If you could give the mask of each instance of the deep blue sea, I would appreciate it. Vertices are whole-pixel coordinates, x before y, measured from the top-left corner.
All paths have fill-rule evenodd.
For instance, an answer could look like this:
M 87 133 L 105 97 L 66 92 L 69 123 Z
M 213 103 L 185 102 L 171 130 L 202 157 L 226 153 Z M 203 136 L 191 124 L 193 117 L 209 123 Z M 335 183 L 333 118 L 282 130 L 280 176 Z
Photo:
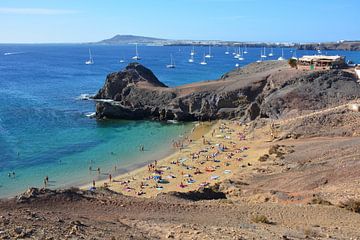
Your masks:
M 102 172 L 115 174 L 156 159 L 169 153 L 172 139 L 176 139 L 190 131 L 194 124 L 168 124 L 146 121 L 96 121 L 85 116 L 95 110 L 95 104 L 91 101 L 82 101 L 77 98 L 82 94 L 94 94 L 102 87 L 107 74 L 123 69 L 130 61 L 135 52 L 134 46 L 59 45 L 0 45 L 0 197 L 10 196 L 24 191 L 31 186 L 42 187 L 44 176 L 49 176 L 51 187 L 55 188 L 90 182 L 99 178 L 97 174 L 89 171 L 89 166 L 101 168 Z M 169 86 L 175 86 L 198 81 L 216 79 L 226 72 L 232 70 L 237 62 L 242 66 L 259 59 L 260 49 L 249 48 L 244 61 L 235 60 L 232 55 L 225 55 L 226 47 L 212 47 L 213 58 L 209 59 L 207 65 L 199 65 L 204 53 L 208 51 L 208 47 L 196 47 L 195 63 L 188 63 L 191 47 L 163 47 L 139 46 L 140 62 L 152 70 L 159 79 Z M 328 51 L 327 54 L 345 55 L 350 60 L 360 63 L 360 52 Z M 170 61 L 170 53 L 174 57 L 176 68 L 171 70 L 165 67 Z M 94 61 L 94 65 L 85 65 L 90 47 Z M 281 53 L 281 49 L 274 49 L 274 57 L 269 59 L 277 59 Z M 297 56 L 316 53 L 311 51 L 297 51 Z M 285 58 L 293 56 L 292 49 L 285 49 Z M 144 145 L 146 151 L 139 153 L 138 148 L 140 144 Z M 7 173 L 15 171 L 15 177 L 9 177 Z M 119 59 L 124 59 L 126 63 L 120 63 Z M 117 172 L 113 167 L 117 165 Z

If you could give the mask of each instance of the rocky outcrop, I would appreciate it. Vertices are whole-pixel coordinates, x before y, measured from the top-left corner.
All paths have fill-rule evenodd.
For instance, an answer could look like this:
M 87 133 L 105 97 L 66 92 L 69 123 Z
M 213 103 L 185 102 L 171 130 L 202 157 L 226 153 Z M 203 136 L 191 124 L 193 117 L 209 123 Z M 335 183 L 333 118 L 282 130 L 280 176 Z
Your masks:
M 322 109 L 338 105 L 360 97 L 360 87 L 353 75 L 347 72 L 339 70 L 327 70 L 329 71 L 308 72 L 297 77 L 292 78 L 277 86 L 270 87 L 264 90 L 260 113 L 262 117 L 279 118 L 285 114 L 293 112 L 297 112 Z
M 136 120 L 141 119 L 190 121 L 199 120 L 229 119 L 236 118 L 243 120 L 253 120 L 259 117 L 278 118 L 284 114 L 293 111 L 313 110 L 322 108 L 360 97 L 360 87 L 351 73 L 339 70 L 318 71 L 312 72 L 292 69 L 285 63 L 277 61 L 269 61 L 262 63 L 254 63 L 240 70 L 235 70 L 224 75 L 218 80 L 191 84 L 174 88 L 170 88 L 161 83 L 151 71 L 138 63 L 132 63 L 123 71 L 108 75 L 104 86 L 95 97 L 97 101 L 96 108 L 96 115 L 98 119 L 111 118 Z
M 336 42 L 322 43 L 320 44 L 316 43 L 302 44 L 297 46 L 298 49 L 303 50 L 338 50 L 355 51 L 359 51 L 360 49 L 360 41 L 346 41 L 342 42 Z

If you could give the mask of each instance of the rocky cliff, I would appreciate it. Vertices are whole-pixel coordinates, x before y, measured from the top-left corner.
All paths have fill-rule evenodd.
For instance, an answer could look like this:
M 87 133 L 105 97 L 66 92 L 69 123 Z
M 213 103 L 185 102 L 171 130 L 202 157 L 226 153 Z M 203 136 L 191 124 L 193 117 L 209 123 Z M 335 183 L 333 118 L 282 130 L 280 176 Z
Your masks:
M 301 50 L 319 50 L 317 49 L 324 50 L 338 50 L 355 51 L 359 51 L 360 49 L 360 41 L 345 41 L 343 42 L 338 42 L 320 43 L 321 44 L 316 43 L 312 43 L 297 45 L 296 47 Z
M 275 61 L 270 61 L 262 63 L 254 63 L 240 70 L 235 70 L 226 74 L 218 80 L 196 83 L 173 88 L 169 88 L 159 81 L 150 70 L 137 63 L 130 64 L 125 70 L 108 75 L 104 86 L 95 97 L 97 101 L 96 108 L 96 116 L 100 119 L 108 118 L 129 119 L 177 120 L 182 121 L 225 119 L 238 118 L 244 120 L 252 120 L 259 117 L 278 118 L 285 114 L 294 113 L 303 111 L 320 109 L 360 97 L 360 87 L 351 73 L 339 70 L 317 71 L 303 71 L 289 68 L 286 63 Z

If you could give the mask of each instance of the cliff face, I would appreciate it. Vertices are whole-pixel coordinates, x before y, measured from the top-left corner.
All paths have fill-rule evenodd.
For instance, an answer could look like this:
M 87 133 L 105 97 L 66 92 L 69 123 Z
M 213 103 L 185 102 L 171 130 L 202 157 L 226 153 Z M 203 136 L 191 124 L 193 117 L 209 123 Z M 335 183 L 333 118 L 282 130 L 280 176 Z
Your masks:
M 96 116 L 100 119 L 106 118 L 129 119 L 177 120 L 182 121 L 207 120 L 239 118 L 243 120 L 252 120 L 258 117 L 278 118 L 289 112 L 320 109 L 329 106 L 360 97 L 360 88 L 353 75 L 343 71 L 335 70 L 312 72 L 305 72 L 289 68 L 285 62 L 270 62 L 255 63 L 238 71 L 233 71 L 226 74 L 219 80 L 197 83 L 174 88 L 169 88 L 159 81 L 150 70 L 137 63 L 130 64 L 124 71 L 108 75 L 104 86 L 95 97 L 97 101 L 96 108 Z

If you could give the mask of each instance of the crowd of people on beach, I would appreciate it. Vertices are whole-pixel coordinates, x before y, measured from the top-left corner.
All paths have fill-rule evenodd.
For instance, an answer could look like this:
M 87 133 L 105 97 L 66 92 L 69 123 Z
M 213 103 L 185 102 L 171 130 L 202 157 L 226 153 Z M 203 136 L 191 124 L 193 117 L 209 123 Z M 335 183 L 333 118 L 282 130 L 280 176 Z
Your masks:
M 248 156 L 243 153 L 250 148 L 246 146 L 240 146 L 239 142 L 246 140 L 246 134 L 241 131 L 236 131 L 234 128 L 242 124 L 238 122 L 234 122 L 230 124 L 224 123 L 219 124 L 217 129 L 212 130 L 208 138 L 204 134 L 199 141 L 194 142 L 190 137 L 186 137 L 180 140 L 172 140 L 172 147 L 179 150 L 186 149 L 188 153 L 179 153 L 183 157 L 173 158 L 168 162 L 162 161 L 160 165 L 157 160 L 147 165 L 147 173 L 141 178 L 137 175 L 130 177 L 121 177 L 124 179 L 114 182 L 110 173 L 109 175 L 109 181 L 103 184 L 108 187 L 120 188 L 122 192 L 140 196 L 148 193 L 151 191 L 159 192 L 169 187 L 181 189 L 204 187 L 221 179 L 221 177 L 232 172 L 228 167 L 241 161 Z M 193 141 L 196 146 L 188 147 Z M 142 144 L 139 148 L 140 151 L 144 151 Z M 95 181 L 93 181 L 93 187 L 95 188 Z

